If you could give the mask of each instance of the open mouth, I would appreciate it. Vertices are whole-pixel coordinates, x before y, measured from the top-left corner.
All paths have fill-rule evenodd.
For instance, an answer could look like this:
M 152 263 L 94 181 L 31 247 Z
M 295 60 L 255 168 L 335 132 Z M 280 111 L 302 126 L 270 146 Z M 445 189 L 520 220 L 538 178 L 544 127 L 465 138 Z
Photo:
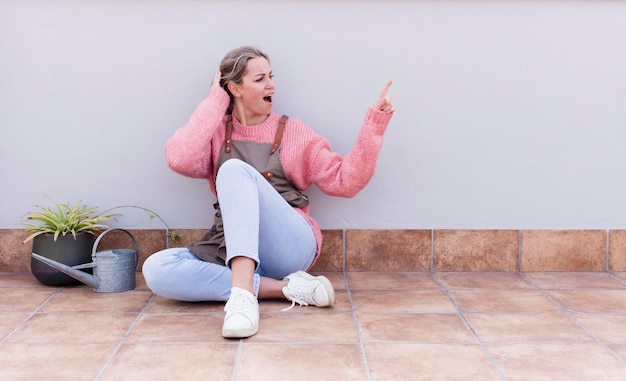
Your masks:
M 266 95 L 268 96 L 264 96 L 263 99 L 265 101 L 269 103 L 272 103 L 272 95 Z

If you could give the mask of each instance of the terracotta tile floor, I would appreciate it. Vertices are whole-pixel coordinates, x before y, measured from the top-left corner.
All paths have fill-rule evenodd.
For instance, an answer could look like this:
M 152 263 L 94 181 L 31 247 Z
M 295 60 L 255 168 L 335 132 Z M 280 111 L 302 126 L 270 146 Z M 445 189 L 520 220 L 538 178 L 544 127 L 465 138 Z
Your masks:
M 0 273 L 0 379 L 7 380 L 416 380 L 626 380 L 626 273 L 498 273 L 335 272 L 327 274 L 337 290 L 337 303 L 331 308 L 297 307 L 286 312 L 279 311 L 288 304 L 279 301 L 261 302 L 260 333 L 246 340 L 226 340 L 221 337 L 222 303 L 184 303 L 167 300 L 151 294 L 138 273 L 138 288 L 131 291 L 109 294 L 94 293 L 88 286 L 58 288 L 39 285 L 29 273 Z

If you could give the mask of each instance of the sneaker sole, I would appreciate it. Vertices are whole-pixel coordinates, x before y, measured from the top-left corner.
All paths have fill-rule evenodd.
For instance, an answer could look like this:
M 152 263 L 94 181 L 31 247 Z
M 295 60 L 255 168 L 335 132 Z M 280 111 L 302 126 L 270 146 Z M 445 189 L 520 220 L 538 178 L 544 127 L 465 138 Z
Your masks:
M 253 327 L 245 329 L 222 329 L 222 334 L 224 338 L 245 338 L 250 337 L 258 333 L 258 326 L 254 327 Z
M 327 307 L 335 303 L 335 293 L 332 284 L 328 278 L 324 276 L 313 276 L 304 271 L 298 271 L 294 274 L 296 274 L 302 278 L 309 280 L 319 280 L 324 287 L 328 295 L 329 301 L 329 305 L 323 307 Z

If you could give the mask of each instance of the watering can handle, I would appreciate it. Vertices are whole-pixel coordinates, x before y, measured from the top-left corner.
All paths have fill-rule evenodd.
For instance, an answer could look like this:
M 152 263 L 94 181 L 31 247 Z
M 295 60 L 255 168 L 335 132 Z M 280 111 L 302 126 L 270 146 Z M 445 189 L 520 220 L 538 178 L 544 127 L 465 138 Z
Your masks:
M 138 245 L 135 239 L 132 235 L 131 233 L 124 229 L 118 228 L 109 228 L 100 234 L 97 238 L 93 246 L 92 253 L 92 258 L 95 262 L 95 256 L 97 251 L 97 247 L 101 239 L 108 233 L 114 230 L 118 230 L 122 231 L 128 235 L 131 239 L 133 243 L 135 251 L 135 267 L 137 267 L 139 262 L 139 254 Z

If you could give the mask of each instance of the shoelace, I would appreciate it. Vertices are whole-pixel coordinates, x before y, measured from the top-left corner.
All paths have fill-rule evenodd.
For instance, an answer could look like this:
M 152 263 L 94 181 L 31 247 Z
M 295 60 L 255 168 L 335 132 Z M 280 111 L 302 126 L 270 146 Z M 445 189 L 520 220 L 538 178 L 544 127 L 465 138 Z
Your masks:
M 248 315 L 250 305 L 246 301 L 245 295 L 241 294 L 232 299 L 229 299 L 225 306 L 224 310 L 226 311 L 228 316 L 236 313 L 240 313 L 246 316 Z
M 310 293 L 300 293 L 293 291 L 289 290 L 289 299 L 290 297 L 292 303 L 291 306 L 282 309 L 281 312 L 283 312 L 287 311 L 291 309 L 295 306 L 295 303 L 298 303 L 300 307 L 304 306 L 308 306 L 313 300 Z

